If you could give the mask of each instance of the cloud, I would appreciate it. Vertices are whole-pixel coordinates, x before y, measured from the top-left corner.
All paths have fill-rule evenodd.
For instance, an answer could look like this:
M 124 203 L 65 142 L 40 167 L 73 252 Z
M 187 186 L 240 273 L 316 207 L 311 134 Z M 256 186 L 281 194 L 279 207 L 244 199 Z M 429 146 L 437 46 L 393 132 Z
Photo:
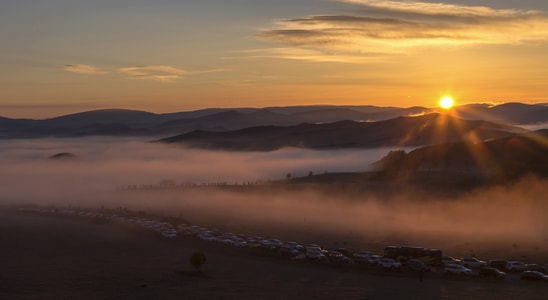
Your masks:
M 123 67 L 109 70 L 105 69 L 101 69 L 93 66 L 82 64 L 70 64 L 64 66 L 64 70 L 70 72 L 81 74 L 109 74 L 116 73 L 125 75 L 128 79 L 138 79 L 153 80 L 165 82 L 173 82 L 184 78 L 185 76 L 190 75 L 227 71 L 224 69 L 218 69 L 195 71 L 189 71 L 166 65 L 153 65 L 137 66 Z
M 182 77 L 190 72 L 170 66 L 162 65 L 151 65 L 149 66 L 144 66 L 126 67 L 117 69 L 118 72 L 128 75 L 130 79 L 148 79 L 162 81 L 172 81 L 184 78 Z
M 376 8 L 386 10 L 407 12 L 419 14 L 441 15 L 454 16 L 469 16 L 492 17 L 513 17 L 521 15 L 530 15 L 539 14 L 540 11 L 531 10 L 527 11 L 512 9 L 507 9 L 497 10 L 492 8 L 481 6 L 468 6 L 444 3 L 437 3 L 410 1 L 403 2 L 399 1 L 364 0 L 337 0 L 337 2 L 355 4 L 371 8 Z
M 354 6 L 354 14 L 314 15 L 276 22 L 273 27 L 256 34 L 257 38 L 298 48 L 344 55 L 383 54 L 396 54 L 427 47 L 455 47 L 488 44 L 518 44 L 533 41 L 548 41 L 548 17 L 544 12 L 512 9 L 497 9 L 480 6 L 468 6 L 438 3 L 364 0 L 339 0 L 338 2 Z M 292 58 L 280 54 L 280 58 Z
M 306 49 L 290 47 L 281 47 L 277 48 L 257 49 L 241 52 L 246 59 L 256 59 L 271 58 L 284 59 L 299 60 L 313 62 L 325 62 L 348 63 L 362 63 L 381 62 L 386 59 L 381 55 L 363 55 L 359 56 L 351 55 L 329 53 L 328 51 L 323 51 L 319 49 Z M 243 57 L 224 57 L 227 59 L 241 58 Z
M 110 71 L 94 67 L 89 65 L 81 64 L 66 64 L 63 69 L 66 71 L 81 74 L 106 74 L 110 73 Z

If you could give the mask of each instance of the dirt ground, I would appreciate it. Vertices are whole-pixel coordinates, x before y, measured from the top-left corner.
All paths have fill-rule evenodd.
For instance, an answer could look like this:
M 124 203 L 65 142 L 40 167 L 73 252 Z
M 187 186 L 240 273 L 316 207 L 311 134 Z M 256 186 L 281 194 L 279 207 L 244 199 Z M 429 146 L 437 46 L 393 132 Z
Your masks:
M 84 220 L 46 216 L 37 216 L 1 211 L 0 219 L 0 299 L 7 299 L 500 299 L 546 299 L 548 292 L 548 284 L 540 282 L 525 282 L 518 280 L 492 280 L 476 278 L 448 278 L 426 274 L 422 283 L 417 276 L 407 273 L 384 273 L 377 271 L 331 266 L 302 261 L 298 262 L 256 252 L 251 249 L 241 249 L 204 242 L 191 237 L 179 237 L 175 239 L 164 239 L 156 235 L 137 230 Z M 201 275 L 196 274 L 187 259 L 195 251 L 202 251 L 208 258 Z

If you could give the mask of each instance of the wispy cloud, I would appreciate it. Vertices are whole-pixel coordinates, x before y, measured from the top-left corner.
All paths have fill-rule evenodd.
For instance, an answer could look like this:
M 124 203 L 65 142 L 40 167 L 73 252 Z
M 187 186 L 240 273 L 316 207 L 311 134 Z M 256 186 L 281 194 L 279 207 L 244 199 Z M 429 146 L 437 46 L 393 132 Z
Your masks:
M 468 6 L 445 3 L 438 3 L 411 1 L 394 1 L 372 0 L 337 0 L 337 2 L 347 3 L 361 5 L 370 8 L 376 8 L 384 10 L 399 11 L 421 14 L 441 15 L 462 16 L 479 16 L 483 17 L 487 16 L 496 17 L 514 17 L 517 15 L 525 15 L 538 14 L 541 12 L 532 10 L 527 11 L 514 9 L 505 9 L 497 10 L 489 7 L 481 6 Z
M 182 79 L 184 75 L 188 74 L 190 72 L 170 66 L 162 65 L 152 65 L 148 66 L 139 66 L 120 68 L 116 71 L 127 75 L 129 79 L 147 79 L 170 82 L 175 80 Z
M 191 75 L 227 71 L 224 69 L 203 70 L 193 71 L 188 71 L 176 67 L 165 65 L 153 65 L 135 66 L 107 69 L 103 69 L 88 65 L 82 64 L 70 64 L 64 66 L 63 70 L 70 72 L 81 74 L 121 74 L 130 79 L 152 80 L 166 82 L 173 82 L 185 78 L 185 76 Z
M 325 62 L 348 63 L 355 63 L 378 62 L 385 60 L 384 56 L 378 55 L 364 55 L 360 56 L 335 54 L 327 51 L 323 51 L 319 49 L 306 49 L 290 47 L 282 47 L 278 48 L 258 49 L 243 51 L 241 52 L 245 58 L 254 59 L 270 58 L 287 59 L 315 62 Z M 231 59 L 240 58 L 242 57 L 225 57 L 225 59 Z
M 80 64 L 66 64 L 63 69 L 66 71 L 81 74 L 105 74 L 109 73 L 109 71 L 91 66 L 90 65 Z
M 532 41 L 548 41 L 548 17 L 544 12 L 513 9 L 497 9 L 481 6 L 469 6 L 440 3 L 363 0 L 336 0 L 354 7 L 354 14 L 314 15 L 277 22 L 272 27 L 257 34 L 258 38 L 298 48 L 348 55 L 359 55 L 377 53 L 388 54 L 401 53 L 425 47 L 450 47 L 489 44 L 517 44 Z M 282 54 L 281 58 L 292 58 Z M 308 57 L 306 54 L 298 57 Z

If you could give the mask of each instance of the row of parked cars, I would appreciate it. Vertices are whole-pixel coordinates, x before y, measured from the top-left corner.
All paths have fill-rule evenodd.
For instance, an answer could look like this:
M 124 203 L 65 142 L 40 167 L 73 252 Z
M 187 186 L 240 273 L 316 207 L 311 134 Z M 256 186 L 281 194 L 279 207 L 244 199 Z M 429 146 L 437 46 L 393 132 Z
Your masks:
M 23 208 L 19 208 L 18 211 L 25 212 L 45 213 L 71 217 L 78 217 L 96 220 L 101 220 L 137 226 L 157 233 L 166 238 L 175 238 L 177 235 L 177 230 L 171 223 L 151 217 L 139 217 L 123 213 L 111 213 L 95 211 L 89 211 L 69 208 L 63 209 L 29 207 L 25 207 Z
M 507 274 L 503 271 L 510 272 L 521 272 L 520 278 L 524 280 L 535 280 L 548 281 L 548 275 L 544 274 L 548 272 L 548 267 L 546 266 L 535 264 L 528 264 L 518 261 L 512 261 L 497 259 L 486 261 L 480 260 L 476 258 L 464 258 L 458 259 L 451 257 L 442 257 L 442 263 L 444 266 L 444 273 L 462 275 L 472 275 L 472 269 L 479 269 L 478 276 L 486 277 L 505 278 Z
M 381 256 L 368 251 L 352 252 L 346 249 L 340 248 L 333 250 L 327 250 L 316 244 L 301 244 L 289 241 L 285 242 L 277 239 L 268 239 L 261 237 L 254 237 L 229 233 L 220 233 L 216 230 L 211 230 L 201 227 L 182 224 L 177 227 L 182 233 L 195 235 L 202 240 L 215 241 L 235 246 L 257 248 L 276 253 L 281 256 L 293 259 L 304 259 L 314 261 L 319 261 L 342 265 L 347 264 L 358 264 L 392 270 L 398 270 L 405 266 L 414 271 L 430 271 L 433 267 L 418 259 L 409 259 L 404 264 L 391 258 Z M 482 277 L 488 277 L 503 278 L 507 276 L 505 272 L 522 272 L 521 278 L 531 280 L 548 280 L 548 276 L 543 274 L 548 271 L 546 266 L 527 264 L 517 261 L 496 260 L 484 261 L 474 258 L 464 258 L 458 259 L 446 256 L 440 260 L 443 274 L 468 275 L 473 275 L 473 269 L 478 269 L 478 275 Z
M 291 241 L 282 241 L 277 239 L 224 232 L 195 225 L 180 224 L 175 227 L 171 223 L 150 217 L 141 217 L 123 213 L 108 213 L 70 209 L 25 208 L 21 210 L 43 213 L 54 213 L 62 215 L 106 220 L 138 226 L 148 230 L 156 231 L 162 236 L 168 238 L 174 238 L 178 235 L 190 235 L 206 241 L 219 243 L 236 247 L 242 247 L 262 249 L 290 259 L 318 261 L 341 265 L 354 264 L 389 270 L 400 270 L 403 266 L 402 262 L 367 251 L 352 252 L 343 248 L 328 251 L 317 244 L 302 244 Z M 477 269 L 479 276 L 486 277 L 505 278 L 507 272 L 521 272 L 520 279 L 548 281 L 548 265 L 526 264 L 522 262 L 497 259 L 488 261 L 483 261 L 476 258 L 456 258 L 447 256 L 440 259 L 443 274 L 464 275 L 473 275 L 473 269 Z M 409 259 L 403 264 L 413 271 L 430 271 L 432 266 L 419 259 Z

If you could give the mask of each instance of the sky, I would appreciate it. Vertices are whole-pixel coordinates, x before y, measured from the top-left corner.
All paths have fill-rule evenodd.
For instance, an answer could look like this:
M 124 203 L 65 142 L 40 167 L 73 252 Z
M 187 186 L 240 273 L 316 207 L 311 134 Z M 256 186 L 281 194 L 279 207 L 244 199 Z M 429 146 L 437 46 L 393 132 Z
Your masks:
M 150 1 L 138 0 L 38 0 L 3 1 L 0 15 L 0 116 L 14 118 L 44 118 L 93 109 L 120 108 L 143 110 L 159 113 L 215 107 L 256 107 L 321 104 L 397 106 L 436 106 L 441 96 L 451 95 L 457 104 L 518 102 L 531 103 L 548 103 L 548 2 L 543 0 L 419 1 L 337 0 L 211 0 L 189 1 L 163 0 Z

